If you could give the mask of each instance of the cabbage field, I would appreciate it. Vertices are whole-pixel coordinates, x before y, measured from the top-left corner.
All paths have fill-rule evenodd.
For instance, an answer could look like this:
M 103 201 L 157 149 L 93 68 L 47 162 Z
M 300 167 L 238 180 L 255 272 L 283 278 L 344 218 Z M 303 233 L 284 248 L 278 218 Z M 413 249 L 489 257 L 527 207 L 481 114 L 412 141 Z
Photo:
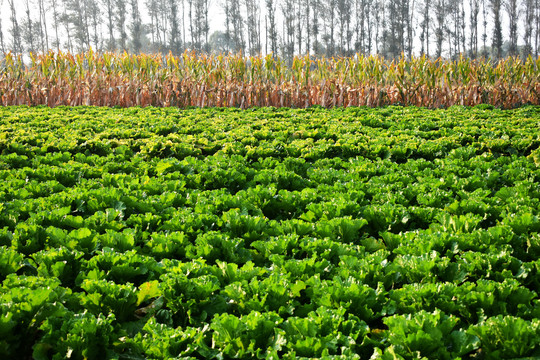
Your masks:
M 540 106 L 527 106 L 507 111 L 481 104 L 475 107 L 453 106 L 443 111 L 416 107 L 280 108 L 196 108 L 0 107 L 0 359 L 298 359 L 302 358 L 347 359 L 504 359 L 540 356 Z

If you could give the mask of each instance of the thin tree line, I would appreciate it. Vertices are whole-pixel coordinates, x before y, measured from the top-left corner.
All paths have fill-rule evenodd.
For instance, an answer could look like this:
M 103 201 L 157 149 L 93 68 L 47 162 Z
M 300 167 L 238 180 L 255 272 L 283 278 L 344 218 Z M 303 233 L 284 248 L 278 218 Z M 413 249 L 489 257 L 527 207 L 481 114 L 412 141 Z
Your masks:
M 58 51 L 83 52 L 91 48 L 95 51 L 117 51 L 179 54 L 186 50 L 205 52 L 242 52 L 248 56 L 271 52 L 289 60 L 296 54 L 332 57 L 359 54 L 377 54 L 390 58 L 425 54 L 430 57 L 456 58 L 460 56 L 500 58 L 506 56 L 538 56 L 540 49 L 540 0 L 221 0 L 218 6 L 224 15 L 223 30 L 210 32 L 210 0 L 24 0 L 23 12 L 16 4 L 16 0 L 0 0 L 0 5 L 9 10 L 0 20 L 0 52 L 12 51 L 18 53 Z

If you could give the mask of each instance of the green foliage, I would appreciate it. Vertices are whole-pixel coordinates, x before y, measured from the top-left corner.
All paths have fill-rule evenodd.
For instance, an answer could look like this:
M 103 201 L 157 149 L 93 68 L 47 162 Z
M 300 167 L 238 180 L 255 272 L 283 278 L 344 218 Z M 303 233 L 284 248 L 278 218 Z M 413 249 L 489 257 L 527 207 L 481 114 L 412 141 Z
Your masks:
M 529 321 L 513 316 L 499 316 L 489 318 L 469 328 L 468 332 L 478 338 L 486 354 L 486 358 L 493 359 L 507 359 L 518 358 L 528 356 L 540 356 L 540 346 L 537 339 L 540 335 L 540 322 L 536 319 Z
M 243 112 L 232 108 L 179 110 L 175 108 L 135 108 L 131 109 L 3 107 L 0 116 L 0 358 L 156 358 L 274 358 L 491 359 L 539 356 L 538 340 L 540 251 L 540 174 L 536 157 L 540 143 L 537 106 L 513 110 L 454 107 L 444 111 L 408 107 L 312 109 L 261 108 Z
M 479 344 L 478 339 L 460 330 L 454 330 L 459 321 L 456 317 L 446 315 L 437 309 L 432 313 L 422 310 L 416 314 L 402 315 L 395 315 L 384 320 L 385 324 L 389 327 L 388 333 L 388 340 L 393 348 L 392 351 L 406 358 L 419 358 L 421 357 L 443 359 L 453 359 L 468 353 L 478 348 Z

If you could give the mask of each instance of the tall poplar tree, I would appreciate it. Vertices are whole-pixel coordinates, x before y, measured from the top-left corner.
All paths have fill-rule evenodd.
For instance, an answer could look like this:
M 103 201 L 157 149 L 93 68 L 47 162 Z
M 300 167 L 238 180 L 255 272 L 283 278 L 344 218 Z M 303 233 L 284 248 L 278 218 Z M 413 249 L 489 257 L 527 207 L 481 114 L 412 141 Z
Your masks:
M 131 50 L 136 54 L 140 53 L 142 45 L 141 43 L 142 29 L 142 21 L 141 16 L 138 5 L 138 0 L 131 0 L 131 23 L 130 27 L 131 43 Z
M 260 11 L 258 0 L 244 0 L 244 3 L 246 11 L 246 20 L 248 47 L 247 52 L 253 56 L 257 55 L 261 52 L 260 39 L 260 31 L 259 27 Z
M 501 10 L 502 0 L 490 0 L 490 5 L 492 10 L 493 20 L 494 21 L 493 25 L 493 29 L 492 44 L 493 52 L 492 56 L 497 59 L 500 59 L 502 56 L 502 50 L 503 40 L 502 36 L 501 15 Z
M 49 49 L 49 43 L 48 32 L 46 12 L 46 5 L 44 1 L 45 0 L 38 0 L 39 18 L 40 18 L 39 23 L 39 28 L 40 36 L 42 40 L 42 52 L 48 51 Z
M 419 38 L 421 44 L 421 48 L 420 53 L 428 56 L 430 55 L 429 48 L 430 40 L 431 18 L 432 0 L 424 0 L 422 7 L 422 14 L 421 12 L 422 19 L 420 23 L 421 32 Z
M 169 49 L 173 54 L 178 55 L 182 52 L 181 36 L 179 20 L 178 15 L 178 6 L 176 0 L 169 0 L 169 18 L 170 28 L 169 45 Z
M 126 30 L 126 21 L 127 11 L 126 0 L 114 0 L 115 6 L 115 16 L 116 26 L 119 36 L 119 44 L 120 50 L 124 51 L 128 51 L 128 36 Z
M 6 52 L 6 47 L 5 47 L 3 31 L 2 24 L 2 19 L 0 16 L 0 56 L 3 56 Z M 0 0 L 0 9 L 3 5 L 3 0 Z
M 469 22 L 470 33 L 469 44 L 469 56 L 474 59 L 478 56 L 478 20 L 480 8 L 480 0 L 469 0 L 470 11 Z
M 39 47 L 39 36 L 37 23 L 31 16 L 30 8 L 30 4 L 29 0 L 25 0 L 25 17 L 22 23 L 22 37 L 25 44 L 25 49 L 27 52 L 36 53 Z
M 114 33 L 116 25 L 115 2 L 115 0 L 101 0 L 105 11 L 105 17 L 106 25 L 108 33 L 108 39 L 106 47 L 110 52 L 116 50 L 116 41 Z
M 54 41 L 52 41 L 52 47 L 55 48 L 58 53 L 60 50 L 60 37 L 59 30 L 61 19 L 61 15 L 58 8 L 58 0 L 50 0 L 48 9 L 49 7 L 50 11 L 52 8 L 52 14 L 53 24 L 55 35 Z
M 518 5 L 517 0 L 506 0 L 504 4 L 508 17 L 509 23 L 509 53 L 508 55 L 512 56 L 516 56 L 518 53 L 518 25 L 517 27 L 519 14 L 518 11 Z
M 351 29 L 351 9 L 353 8 L 353 4 L 351 0 L 336 0 L 336 9 L 339 26 L 339 44 L 338 55 L 345 56 L 350 55 L 352 35 Z
M 446 0 L 434 0 L 434 4 L 435 26 L 434 30 L 435 38 L 435 46 L 436 44 L 435 56 L 438 58 L 442 56 L 442 52 L 444 39 L 447 27 L 446 28 L 447 6 Z
M 266 19 L 265 24 L 266 22 L 266 38 L 267 50 L 270 43 L 270 53 L 271 51 L 275 57 L 278 53 L 278 37 L 275 17 L 276 13 L 276 4 L 275 0 L 265 0 L 266 10 Z
M 282 56 L 290 63 L 294 54 L 295 44 L 295 23 L 294 0 L 282 0 L 281 6 L 281 10 L 283 19 L 283 31 Z
M 23 53 L 21 34 L 21 30 L 18 21 L 17 17 L 17 13 L 15 5 L 14 0 L 8 0 L 8 4 L 10 8 L 11 15 L 10 16 L 11 23 L 11 27 L 10 31 L 12 40 L 12 44 L 11 49 L 16 53 Z

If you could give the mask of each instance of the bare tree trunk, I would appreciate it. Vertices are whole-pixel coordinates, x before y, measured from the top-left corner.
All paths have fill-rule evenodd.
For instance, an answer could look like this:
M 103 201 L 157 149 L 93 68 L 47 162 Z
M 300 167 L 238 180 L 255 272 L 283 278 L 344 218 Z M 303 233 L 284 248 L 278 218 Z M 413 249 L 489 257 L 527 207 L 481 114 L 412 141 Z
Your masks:
M 297 10 L 296 8 L 297 13 L 296 28 L 296 40 L 298 47 L 298 54 L 302 54 L 302 29 L 303 31 L 302 22 L 303 17 L 302 14 L 302 9 L 301 0 L 299 0 L 296 4 L 297 6 Z
M 191 40 L 191 46 L 196 48 L 195 42 L 196 44 L 195 36 L 196 36 L 195 32 L 194 23 L 194 15 L 193 4 L 194 0 L 187 0 L 188 2 L 188 10 L 189 24 L 189 28 Z
M 292 62 L 292 58 L 294 53 L 295 44 L 295 24 L 294 20 L 295 16 L 293 0 L 284 0 L 282 4 L 283 26 L 284 26 L 283 33 L 284 44 L 283 45 L 283 56 L 289 64 Z
M 413 24 L 415 12 L 415 0 L 412 0 L 412 3 L 409 3 L 408 11 L 407 28 L 407 39 L 408 43 L 407 46 L 408 56 L 409 60 L 412 56 L 413 46 L 413 31 L 414 27 Z
M 24 30 L 25 36 L 24 34 L 24 39 L 28 46 L 28 52 L 36 53 L 36 49 L 34 41 L 34 37 L 33 20 L 31 19 L 30 12 L 30 7 L 29 0 L 26 0 L 25 4 L 26 6 L 25 12 L 26 14 L 26 22 L 24 25 Z
M 381 50 L 380 45 L 382 39 L 382 43 L 385 43 L 385 37 L 384 32 L 381 37 L 380 29 L 384 26 L 385 20 L 385 13 L 386 13 L 384 4 L 382 0 L 375 0 L 376 5 L 374 10 L 375 18 L 375 48 L 376 54 L 381 54 Z
M 94 49 L 97 51 L 101 51 L 102 49 L 103 40 L 101 31 L 99 31 L 101 23 L 99 18 L 100 16 L 100 10 L 97 4 L 93 2 L 88 5 L 90 6 L 89 11 L 91 24 L 93 32 L 92 36 L 92 40 L 94 45 Z M 101 40 L 101 45 L 99 44 Z
M 120 49 L 123 51 L 127 51 L 127 36 L 125 22 L 126 24 L 126 18 L 127 12 L 125 0 L 116 0 L 116 23 L 118 31 L 120 35 Z
M 255 56 L 261 52 L 259 36 L 260 38 L 260 33 L 258 21 L 260 14 L 259 3 L 255 0 L 244 0 L 244 4 L 246 11 L 246 21 L 248 37 L 248 46 L 247 50 L 251 56 Z
M 532 35 L 534 16 L 534 7 L 533 9 L 534 4 L 533 0 L 524 0 L 524 15 L 525 19 L 524 23 L 525 27 L 524 34 L 524 45 L 522 53 L 522 56 L 525 60 L 532 52 Z
M 104 3 L 106 10 L 107 25 L 109 36 L 109 40 L 106 48 L 110 51 L 116 50 L 116 41 L 114 36 L 115 20 L 115 15 L 114 11 L 113 0 L 105 0 Z M 150 13 L 152 19 L 153 13 L 155 10 L 154 8 L 149 6 Z M 154 32 L 152 25 L 152 36 Z
M 4 37 L 2 27 L 2 20 L 0 16 L 0 51 L 2 55 L 6 53 L 6 50 L 4 41 Z M 3 0 L 0 0 L 0 6 L 1 8 L 3 4 Z
M 170 0 L 169 6 L 169 12 L 168 12 L 170 27 L 169 46 L 169 50 L 175 55 L 179 55 L 181 52 L 181 42 L 180 40 L 181 36 L 180 31 L 180 27 L 178 23 L 178 8 L 176 3 L 174 0 Z
M 438 58 L 442 56 L 442 48 L 444 39 L 444 35 L 446 27 L 445 24 L 447 13 L 447 6 L 445 0 L 435 0 L 434 8 L 436 24 L 435 32 L 436 46 L 436 57 Z
M 310 5 L 310 0 L 306 0 L 305 3 L 305 18 L 304 18 L 306 22 L 306 38 L 307 42 L 306 47 L 306 53 L 309 54 L 311 50 L 311 26 L 310 22 L 311 18 L 310 13 L 311 12 Z
M 489 1 L 487 0 L 481 0 L 482 4 L 482 14 L 483 20 L 482 24 L 483 26 L 482 41 L 483 43 L 482 56 L 485 57 L 487 56 L 487 24 L 488 24 L 487 20 L 486 1 Z
M 319 37 L 320 29 L 319 18 L 320 4 L 320 0 L 311 0 L 312 11 L 313 17 L 312 16 L 311 28 L 312 26 L 311 32 L 313 35 L 313 47 L 314 55 L 318 55 L 320 52 L 320 45 L 318 37 Z
M 91 0 L 85 0 L 82 7 L 84 8 L 83 13 L 84 14 L 83 19 L 85 38 L 85 39 L 87 46 L 88 50 L 91 46 L 90 28 L 89 13 L 89 1 L 93 1 Z
M 490 0 L 494 19 L 494 24 L 492 45 L 494 53 L 494 57 L 498 60 L 502 57 L 502 49 L 503 41 L 502 37 L 501 18 L 501 0 Z
M 510 31 L 509 36 L 510 44 L 509 51 L 509 55 L 514 56 L 518 55 L 518 50 L 517 45 L 518 37 L 517 26 L 519 15 L 517 7 L 518 7 L 517 0 L 507 0 L 504 4 L 508 15 L 509 23 L 509 29 Z
M 341 56 L 346 55 L 347 51 L 346 47 L 349 43 L 349 28 L 351 19 L 351 15 L 350 10 L 352 8 L 352 4 L 350 0 L 337 0 L 336 5 L 336 10 L 339 23 L 339 48 L 338 52 Z
M 59 26 L 60 18 L 60 13 L 58 12 L 57 5 L 57 0 L 52 0 L 51 3 L 52 8 L 53 12 L 53 18 L 55 34 L 55 40 L 51 46 L 56 47 L 56 51 L 59 52 L 60 50 Z
M 63 7 L 62 21 L 64 25 L 66 31 L 67 39 L 67 48 L 68 52 L 72 53 L 73 51 L 73 46 L 71 33 L 70 28 L 69 16 L 68 18 L 66 3 Z
M 131 40 L 132 50 L 136 53 L 140 53 L 142 45 L 141 43 L 142 29 L 142 22 L 141 17 L 138 6 L 138 0 L 131 0 L 132 19 L 131 24 Z
M 470 40 L 469 44 L 470 48 L 469 56 L 474 59 L 478 56 L 478 24 L 479 4 L 479 0 L 469 0 L 470 8 Z
M 22 47 L 21 34 L 20 27 L 17 20 L 16 8 L 14 5 L 14 0 L 7 0 L 11 11 L 11 15 L 10 19 L 12 24 L 11 30 L 12 44 L 12 48 L 15 53 L 22 53 Z
M 535 34 L 536 32 L 535 41 L 534 49 L 535 47 L 534 56 L 537 58 L 540 52 L 540 0 L 535 0 L 534 5 L 535 3 L 536 13 L 536 17 L 535 15 L 536 21 L 536 27 Z
M 336 12 L 335 10 L 337 6 L 337 0 L 327 0 L 326 9 L 326 18 L 327 22 L 324 30 L 325 36 L 324 34 L 325 39 L 326 51 L 326 56 L 330 57 L 336 55 L 335 46 L 335 29 L 336 25 L 335 16 Z M 327 32 L 329 28 L 329 33 Z
M 45 40 L 42 48 L 42 52 L 48 51 L 49 49 L 48 33 L 47 24 L 45 13 L 45 7 L 44 0 L 38 0 L 38 4 L 40 16 L 40 35 L 41 33 L 43 39 Z

